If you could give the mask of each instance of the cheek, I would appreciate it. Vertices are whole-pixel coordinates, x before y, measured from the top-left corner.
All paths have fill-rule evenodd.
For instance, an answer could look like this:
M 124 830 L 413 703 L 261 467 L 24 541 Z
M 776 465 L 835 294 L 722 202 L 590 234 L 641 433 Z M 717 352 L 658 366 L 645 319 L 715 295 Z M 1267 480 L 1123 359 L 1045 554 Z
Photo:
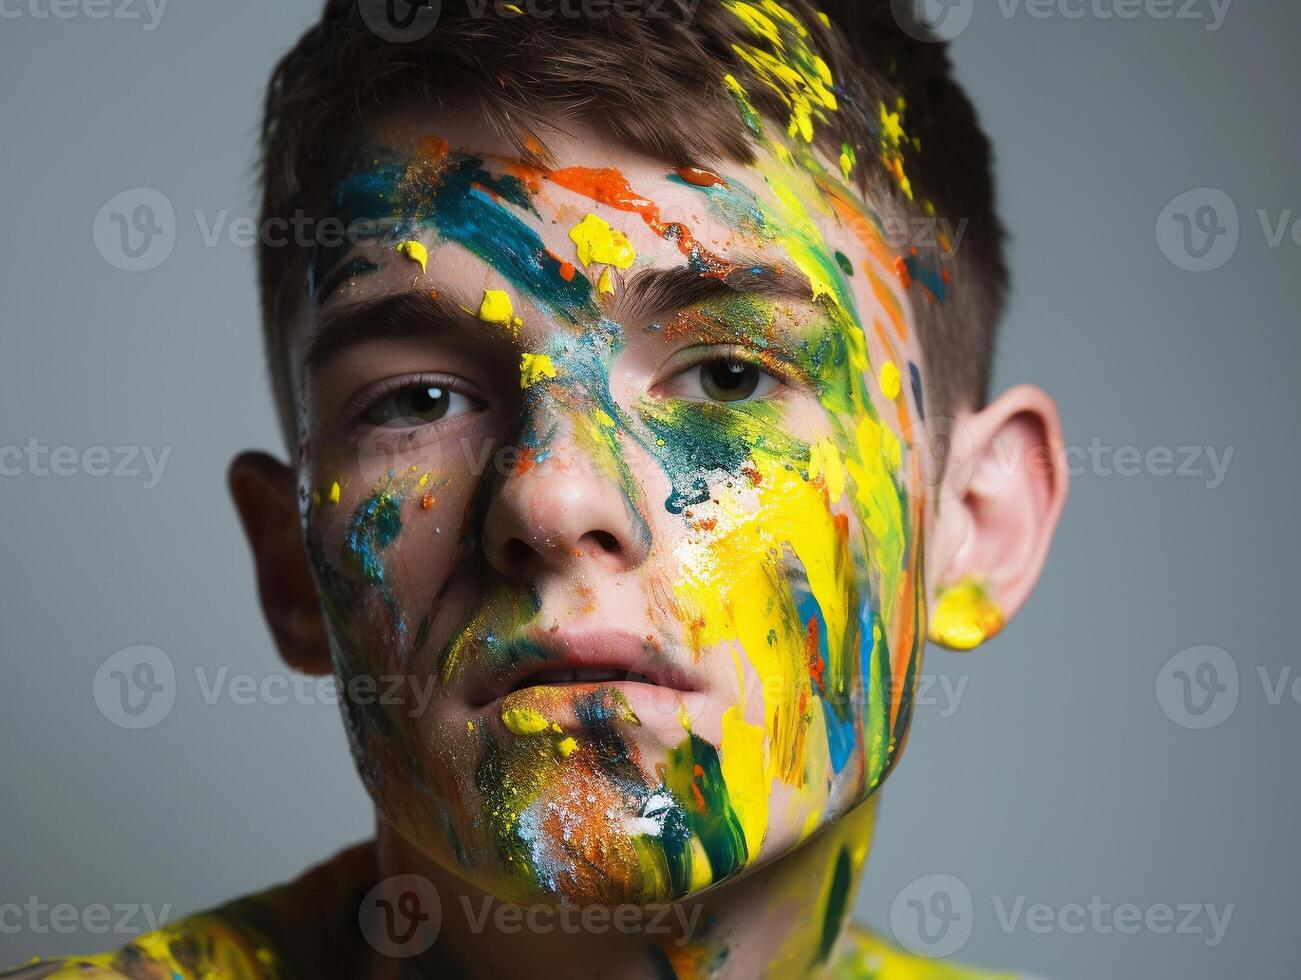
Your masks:
M 394 454 L 370 451 L 358 453 L 323 453 L 310 467 L 311 480 L 304 493 L 304 527 L 312 567 L 319 584 L 325 610 L 336 640 L 353 654 L 370 660 L 385 659 L 422 645 L 429 637 L 429 598 L 444 593 L 450 577 L 461 560 L 474 487 L 468 478 L 454 478 L 432 459 L 412 454 L 399 462 Z

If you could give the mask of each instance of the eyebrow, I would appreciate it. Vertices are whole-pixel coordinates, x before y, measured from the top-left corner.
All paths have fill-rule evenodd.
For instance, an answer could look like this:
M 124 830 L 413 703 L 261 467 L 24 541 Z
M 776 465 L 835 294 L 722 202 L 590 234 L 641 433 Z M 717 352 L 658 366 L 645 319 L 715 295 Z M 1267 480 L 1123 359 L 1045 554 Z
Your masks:
M 628 278 L 616 297 L 610 317 L 620 323 L 647 322 L 701 304 L 729 296 L 747 295 L 812 304 L 812 288 L 807 277 L 791 267 L 754 262 L 737 264 L 723 277 L 702 274 L 690 268 L 649 269 L 638 271 Z
M 304 357 L 304 364 L 309 367 L 318 366 L 349 349 L 376 339 L 399 338 L 445 333 L 451 330 L 462 332 L 482 329 L 485 325 L 478 318 L 447 298 L 433 291 L 401 293 L 354 303 L 321 314 Z
M 630 275 L 618 293 L 608 316 L 619 323 L 649 322 L 694 306 L 730 296 L 752 295 L 811 304 L 811 288 L 805 275 L 789 267 L 758 263 L 737 265 L 724 277 L 705 275 L 691 268 L 645 269 Z M 453 330 L 459 332 L 480 331 L 484 325 L 476 316 L 439 293 L 429 290 L 406 292 L 354 303 L 321 313 L 304 358 L 304 365 L 314 368 L 352 348 L 376 339 L 428 336 Z

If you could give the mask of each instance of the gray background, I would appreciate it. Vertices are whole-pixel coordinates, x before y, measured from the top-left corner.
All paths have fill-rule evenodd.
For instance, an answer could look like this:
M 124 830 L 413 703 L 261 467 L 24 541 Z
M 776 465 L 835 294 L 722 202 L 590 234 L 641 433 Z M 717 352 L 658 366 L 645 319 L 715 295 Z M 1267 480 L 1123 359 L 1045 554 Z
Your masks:
M 1079 474 L 1040 590 L 1004 638 L 967 657 L 933 651 L 928 669 L 965 689 L 955 712 L 937 684 L 888 791 L 859 914 L 889 932 L 894 897 L 924 874 L 955 875 L 973 898 L 959 959 L 1060 977 L 1294 977 L 1301 704 L 1271 704 L 1261 680 L 1297 665 L 1295 576 L 1299 246 L 1268 247 L 1256 211 L 1301 210 L 1296 100 L 1301 8 L 1291 2 L 1236 3 L 1217 33 L 1203 21 L 1007 16 L 983 0 L 954 55 L 995 143 L 1016 285 L 997 373 L 999 387 L 1029 379 L 1058 397 L 1071 446 L 1208 447 L 1234 452 L 1226 478 L 1107 474 L 1108 460 Z M 4 211 L 0 445 L 173 447 L 162 478 L 0 476 L 4 521 L 0 608 L 5 674 L 0 704 L 0 902 L 172 904 L 175 916 L 281 880 L 369 831 L 371 818 L 332 705 L 206 704 L 193 669 L 266 677 L 280 670 L 257 610 L 249 563 L 224 486 L 224 466 L 239 448 L 278 445 L 259 352 L 253 250 L 228 242 L 205 247 L 195 208 L 209 221 L 253 214 L 253 130 L 268 69 L 316 14 L 317 0 L 174 0 L 152 32 L 143 20 L 35 18 L 24 0 L 17 18 L 0 20 L 0 121 Z M 1209 949 L 1202 935 L 1002 928 L 993 902 L 1088 903 L 1095 894 L 1108 903 L 1235 905 L 1223 942 Z M 91 698 L 96 669 L 113 652 L 139 643 L 166 650 L 177 670 L 176 706 L 160 724 L 139 732 L 110 725 Z M 176 249 L 158 269 L 131 275 L 109 265 L 91 240 L 94 215 L 117 192 L 141 186 L 161 190 L 177 210 Z M 1238 253 L 1218 271 L 1184 272 L 1157 248 L 1157 216 L 1176 194 L 1207 185 L 1225 190 L 1242 216 Z M 1226 649 L 1241 677 L 1237 709 L 1210 730 L 1185 729 L 1157 704 L 1158 672 L 1173 654 L 1206 643 Z M 0 961 L 117 945 L 128 937 L 32 931 L 0 932 Z

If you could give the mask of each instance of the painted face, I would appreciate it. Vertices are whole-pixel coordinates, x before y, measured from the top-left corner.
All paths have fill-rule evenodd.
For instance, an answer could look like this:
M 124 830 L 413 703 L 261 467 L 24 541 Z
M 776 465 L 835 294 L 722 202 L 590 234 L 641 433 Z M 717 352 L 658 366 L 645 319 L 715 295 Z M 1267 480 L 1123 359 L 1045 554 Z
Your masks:
M 847 186 L 852 158 L 827 166 L 798 138 L 780 138 L 752 164 L 678 170 L 580 128 L 547 137 L 552 163 L 528 166 L 468 118 L 414 111 L 388 119 L 335 196 L 334 215 L 355 232 L 341 247 L 317 249 L 301 343 L 301 494 L 306 538 L 324 605 L 355 758 L 382 815 L 412 846 L 479 887 L 505 898 L 647 903 L 684 897 L 782 855 L 868 797 L 889 771 L 904 738 L 925 625 L 921 564 L 926 494 L 916 444 L 924 381 L 901 260 L 885 245 L 881 218 Z

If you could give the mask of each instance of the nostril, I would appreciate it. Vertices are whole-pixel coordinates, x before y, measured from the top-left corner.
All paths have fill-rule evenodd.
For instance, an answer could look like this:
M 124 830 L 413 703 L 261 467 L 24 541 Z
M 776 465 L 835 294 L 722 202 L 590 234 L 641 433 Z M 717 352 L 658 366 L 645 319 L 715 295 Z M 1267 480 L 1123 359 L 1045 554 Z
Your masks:
M 620 544 L 616 536 L 609 532 L 602 530 L 596 530 L 589 533 L 591 537 L 603 551 L 610 552 L 617 552 L 621 550 Z
M 525 542 L 518 538 L 510 538 L 505 545 L 507 559 L 512 565 L 517 567 L 525 564 L 533 553 L 533 549 L 528 546 Z

